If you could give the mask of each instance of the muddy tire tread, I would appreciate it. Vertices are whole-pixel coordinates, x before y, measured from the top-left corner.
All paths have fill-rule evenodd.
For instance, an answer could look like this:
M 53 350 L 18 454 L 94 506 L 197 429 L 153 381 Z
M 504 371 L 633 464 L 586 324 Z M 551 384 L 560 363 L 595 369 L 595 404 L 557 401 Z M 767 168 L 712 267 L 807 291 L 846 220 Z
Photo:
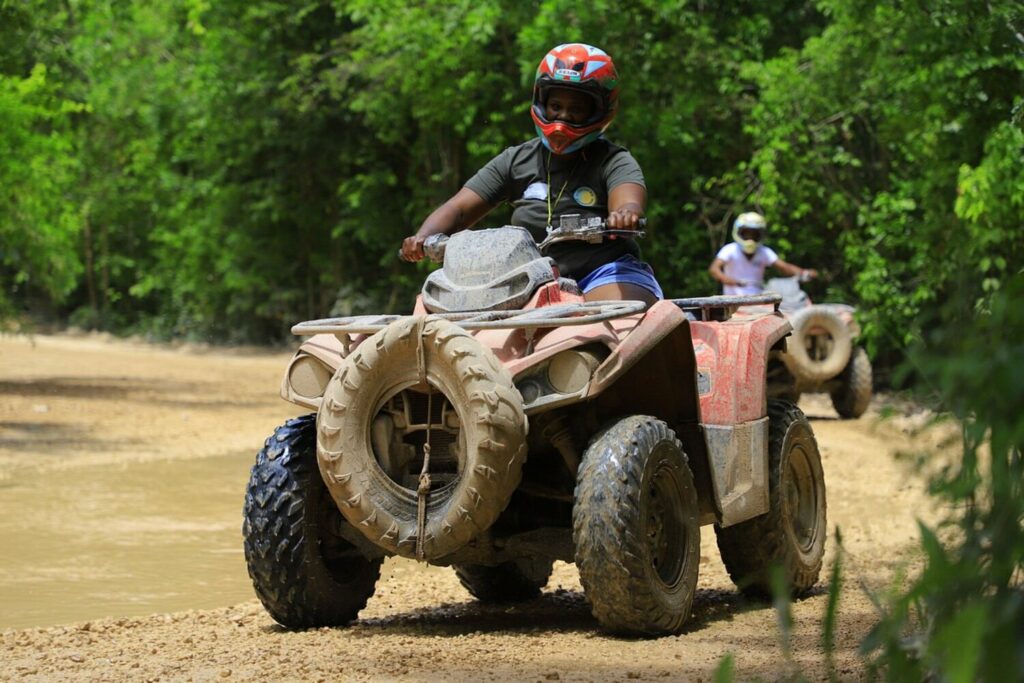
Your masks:
M 692 502 L 696 508 L 696 492 L 686 456 L 679 441 L 665 423 L 652 417 L 632 416 L 618 421 L 597 434 L 586 451 L 578 474 L 573 515 L 573 530 L 578 570 L 595 619 L 608 631 L 626 635 L 663 635 L 677 632 L 689 615 L 696 581 L 696 566 L 684 609 L 677 612 L 666 611 L 650 588 L 645 561 L 644 540 L 637 533 L 643 526 L 640 517 L 640 500 L 645 461 L 641 454 L 653 451 L 654 444 L 667 439 L 675 443 L 682 461 L 678 473 L 684 485 L 693 495 Z M 699 527 L 694 516 L 695 543 L 699 549 Z
M 310 537 L 310 525 L 306 517 L 309 501 L 327 493 L 320 478 L 315 459 L 315 414 L 290 419 L 267 438 L 252 467 L 243 510 L 244 556 L 256 594 L 274 620 L 289 628 L 296 629 L 344 625 L 353 621 L 372 595 L 380 573 L 381 560 L 350 560 L 351 576 L 340 577 L 331 573 L 313 549 L 318 540 Z
M 770 567 L 777 564 L 783 567 L 794 598 L 803 595 L 815 585 L 821 570 L 824 545 L 824 538 L 816 560 L 807 565 L 803 563 L 787 537 L 781 481 L 784 465 L 782 453 L 786 436 L 793 424 L 805 426 L 813 440 L 813 433 L 802 410 L 787 401 L 771 400 L 768 404 L 769 426 L 769 486 L 770 508 L 768 512 L 755 518 L 727 528 L 715 527 L 719 550 L 729 575 L 740 590 L 749 597 L 759 599 L 772 599 L 772 591 L 769 574 Z M 826 504 L 823 478 L 819 483 L 823 516 Z M 819 529 L 819 533 L 824 534 L 826 529 Z
M 830 393 L 833 406 L 838 414 L 845 419 L 855 419 L 864 414 L 870 405 L 873 392 L 873 386 L 872 367 L 866 351 L 857 345 L 854 349 L 850 360 L 840 377 L 841 386 Z

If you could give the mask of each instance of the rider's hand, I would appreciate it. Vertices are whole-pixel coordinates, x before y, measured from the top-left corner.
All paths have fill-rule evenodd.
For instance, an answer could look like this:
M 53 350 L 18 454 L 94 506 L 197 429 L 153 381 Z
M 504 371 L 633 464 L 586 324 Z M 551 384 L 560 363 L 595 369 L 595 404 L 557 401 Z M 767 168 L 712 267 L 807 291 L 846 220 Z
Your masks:
M 802 269 L 799 276 L 799 281 L 804 282 L 814 279 L 818 277 L 818 271 L 815 269 Z
M 624 208 L 609 213 L 606 222 L 608 228 L 624 230 L 637 230 L 639 226 L 640 216 L 636 211 L 628 208 Z
M 409 262 L 418 262 L 424 258 L 423 245 L 426 237 L 417 235 L 413 235 L 406 238 L 403 242 L 398 256 L 404 261 Z

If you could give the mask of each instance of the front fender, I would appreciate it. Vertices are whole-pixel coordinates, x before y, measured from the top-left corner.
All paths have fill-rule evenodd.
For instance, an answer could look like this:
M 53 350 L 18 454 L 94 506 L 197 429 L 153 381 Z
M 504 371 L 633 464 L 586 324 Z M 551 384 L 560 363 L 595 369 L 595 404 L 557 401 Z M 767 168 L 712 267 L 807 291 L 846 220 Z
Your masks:
M 627 316 L 599 324 L 555 330 L 538 343 L 534 353 L 507 363 L 526 402 L 526 411 L 529 415 L 576 403 L 595 401 L 601 414 L 613 415 L 638 413 L 654 416 L 673 424 L 685 421 L 694 422 L 699 420 L 693 347 L 685 314 L 671 301 L 660 301 L 642 314 Z M 589 367 L 589 380 L 570 393 L 551 392 L 550 383 L 543 381 L 549 363 L 596 347 L 602 350 L 601 358 Z M 535 399 L 535 390 L 527 386 L 531 382 L 546 387 Z
M 767 414 L 766 386 L 768 357 L 772 348 L 792 330 L 791 325 L 782 313 L 766 307 L 744 307 L 728 320 L 719 322 L 697 321 L 690 323 L 699 378 L 702 423 L 716 425 L 732 425 L 758 420 Z

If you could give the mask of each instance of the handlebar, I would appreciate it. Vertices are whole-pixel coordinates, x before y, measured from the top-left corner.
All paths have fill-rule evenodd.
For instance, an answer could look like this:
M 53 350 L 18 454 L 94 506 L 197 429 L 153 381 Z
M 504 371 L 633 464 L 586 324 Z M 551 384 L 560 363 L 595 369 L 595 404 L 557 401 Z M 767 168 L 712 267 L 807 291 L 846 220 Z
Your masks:
M 557 227 L 547 226 L 547 236 L 538 246 L 542 250 L 551 244 L 564 241 L 583 241 L 589 243 L 600 243 L 607 237 L 622 237 L 644 238 L 647 221 L 646 217 L 641 217 L 638 222 L 638 228 L 634 230 L 608 228 L 606 220 L 599 217 L 593 217 L 583 218 L 581 214 L 566 214 L 561 216 Z
M 434 262 L 443 262 L 446 245 L 449 238 L 448 234 L 438 233 L 433 235 L 428 236 L 424 242 L 423 247 L 423 251 L 426 258 Z
M 564 241 L 581 241 L 589 243 L 600 243 L 607 237 L 620 237 L 645 238 L 647 219 L 643 217 L 639 219 L 637 230 L 609 228 L 605 219 L 598 217 L 583 218 L 581 214 L 565 214 L 559 218 L 558 226 L 547 226 L 547 237 L 537 245 L 542 250 L 551 244 Z M 424 257 L 438 263 L 443 262 L 447 242 L 450 236 L 441 232 L 426 238 L 423 244 Z

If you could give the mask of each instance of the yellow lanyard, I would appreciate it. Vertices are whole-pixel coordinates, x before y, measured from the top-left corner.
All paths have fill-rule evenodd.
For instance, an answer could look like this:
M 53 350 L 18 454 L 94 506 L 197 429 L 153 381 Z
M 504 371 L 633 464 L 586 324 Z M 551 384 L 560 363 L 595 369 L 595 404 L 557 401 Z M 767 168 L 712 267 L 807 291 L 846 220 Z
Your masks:
M 552 220 L 553 206 L 551 201 L 550 190 L 551 168 L 550 170 L 552 154 L 549 149 L 548 161 L 546 170 L 547 172 L 547 182 L 546 186 L 547 200 L 547 226 L 552 226 Z M 569 181 L 572 179 L 579 164 L 578 159 L 569 175 L 564 182 L 554 202 L 554 206 L 556 207 Z

